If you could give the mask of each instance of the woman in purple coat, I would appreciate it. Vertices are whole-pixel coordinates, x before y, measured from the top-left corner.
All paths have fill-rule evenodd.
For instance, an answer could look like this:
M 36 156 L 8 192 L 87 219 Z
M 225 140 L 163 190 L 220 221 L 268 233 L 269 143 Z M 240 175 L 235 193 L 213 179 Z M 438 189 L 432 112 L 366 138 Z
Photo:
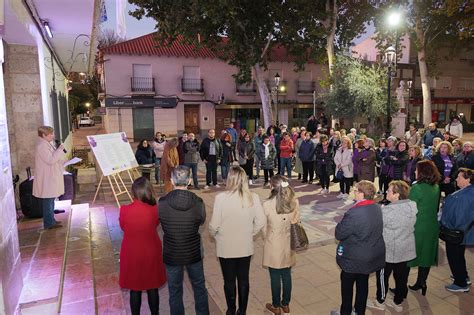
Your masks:
M 359 158 L 360 153 L 363 148 L 364 144 L 364 140 L 360 139 L 356 141 L 355 140 L 354 146 L 352 159 L 353 163 L 354 179 L 355 182 L 358 182 L 359 180 L 358 176 L 359 172 L 360 163 Z

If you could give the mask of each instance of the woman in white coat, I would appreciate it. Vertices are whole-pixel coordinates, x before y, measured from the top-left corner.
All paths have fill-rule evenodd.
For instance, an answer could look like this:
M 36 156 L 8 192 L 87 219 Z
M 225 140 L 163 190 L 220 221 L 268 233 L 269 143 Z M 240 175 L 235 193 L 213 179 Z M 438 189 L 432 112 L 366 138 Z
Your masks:
M 291 250 L 291 246 L 290 225 L 300 221 L 299 204 L 294 192 L 286 177 L 279 175 L 275 175 L 271 180 L 271 192 L 269 197 L 263 204 L 264 213 L 267 219 L 267 224 L 264 230 L 265 239 L 263 251 L 263 266 L 268 267 L 271 281 L 272 303 L 266 303 L 266 309 L 274 314 L 289 314 L 290 310 L 289 306 L 291 297 L 292 286 L 291 273 L 291 268 L 295 265 L 296 261 L 295 251 Z
M 64 194 L 64 181 L 63 177 L 64 165 L 64 148 L 62 144 L 57 147 L 53 144 L 55 137 L 53 128 L 48 126 L 42 126 L 38 128 L 38 139 L 36 147 L 33 192 L 33 196 L 37 197 L 40 201 L 43 213 L 43 224 L 45 229 L 52 229 L 61 227 L 60 222 L 56 221 L 54 217 L 54 204 L 55 198 Z
M 229 171 L 226 186 L 226 191 L 218 194 L 215 199 L 212 218 L 209 225 L 210 234 L 216 239 L 216 252 L 219 259 L 224 280 L 224 288 L 227 305 L 227 314 L 236 314 L 236 281 L 238 290 L 238 314 L 246 314 L 249 292 L 249 270 L 251 257 L 254 253 L 253 237 L 264 227 L 266 220 L 258 194 L 250 192 L 246 173 L 240 166 L 232 166 Z
M 341 147 L 337 150 L 335 155 L 334 160 L 336 167 L 336 173 L 342 169 L 343 174 L 343 178 L 339 180 L 340 186 L 340 194 L 336 197 L 347 199 L 349 195 L 350 187 L 352 186 L 354 173 L 353 175 L 352 147 L 351 139 L 345 135 L 341 140 Z
M 460 120 L 459 116 L 453 116 L 451 119 L 450 123 L 446 125 L 445 130 L 449 132 L 454 137 L 458 138 L 462 138 L 463 136 L 463 126 Z

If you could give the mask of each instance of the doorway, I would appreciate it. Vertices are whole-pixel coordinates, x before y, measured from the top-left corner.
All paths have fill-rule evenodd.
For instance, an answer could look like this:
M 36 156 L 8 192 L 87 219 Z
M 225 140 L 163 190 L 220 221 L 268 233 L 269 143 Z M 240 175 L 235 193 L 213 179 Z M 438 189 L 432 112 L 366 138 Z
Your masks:
M 185 132 L 188 133 L 192 132 L 196 135 L 198 135 L 200 131 L 199 120 L 199 105 L 193 105 L 185 104 L 184 107 Z
M 136 142 L 145 139 L 149 140 L 153 139 L 154 133 L 154 108 L 133 108 L 133 123 L 134 139 Z

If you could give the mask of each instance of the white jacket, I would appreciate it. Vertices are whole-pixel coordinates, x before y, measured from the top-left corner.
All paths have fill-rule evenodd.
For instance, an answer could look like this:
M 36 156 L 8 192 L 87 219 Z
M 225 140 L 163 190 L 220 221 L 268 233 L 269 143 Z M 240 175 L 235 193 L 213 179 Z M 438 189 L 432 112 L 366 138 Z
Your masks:
M 463 134 L 463 126 L 461 122 L 458 122 L 460 123 L 454 125 L 450 123 L 451 124 L 446 125 L 446 126 L 445 130 L 450 132 L 451 135 L 460 138 L 462 138 Z
M 253 237 L 266 225 L 266 219 L 259 196 L 252 192 L 253 205 L 249 207 L 242 206 L 242 199 L 238 193 L 221 192 L 215 198 L 212 217 L 209 224 L 209 228 L 211 235 L 216 239 L 216 251 L 217 257 L 226 258 L 237 258 L 250 256 L 254 254 L 254 242 Z
M 346 149 L 343 151 L 342 147 L 337 150 L 334 158 L 334 162 L 336 166 L 336 172 L 339 170 L 338 167 L 339 164 L 343 172 L 345 178 L 353 178 L 354 174 L 353 173 L 353 165 L 352 156 L 353 154 L 351 149 Z

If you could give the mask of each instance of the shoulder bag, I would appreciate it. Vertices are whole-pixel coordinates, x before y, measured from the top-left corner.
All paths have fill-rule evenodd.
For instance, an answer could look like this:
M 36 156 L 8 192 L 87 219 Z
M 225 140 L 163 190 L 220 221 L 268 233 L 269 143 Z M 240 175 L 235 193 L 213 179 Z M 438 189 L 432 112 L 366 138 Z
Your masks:
M 297 251 L 303 250 L 307 249 L 309 243 L 307 235 L 301 223 L 294 223 L 296 224 L 291 224 L 290 228 L 291 242 L 291 249 Z

